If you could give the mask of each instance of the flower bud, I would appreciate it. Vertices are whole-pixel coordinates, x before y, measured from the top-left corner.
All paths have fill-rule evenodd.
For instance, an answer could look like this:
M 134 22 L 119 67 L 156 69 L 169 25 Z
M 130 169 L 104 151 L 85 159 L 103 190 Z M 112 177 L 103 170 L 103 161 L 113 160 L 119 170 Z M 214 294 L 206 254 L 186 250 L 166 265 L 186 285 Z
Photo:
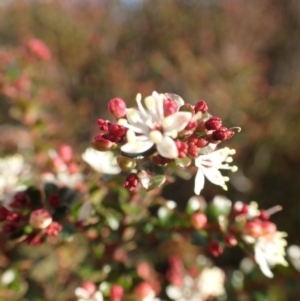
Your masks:
M 193 214 L 191 218 L 191 222 L 194 228 L 199 230 L 205 228 L 205 227 L 207 224 L 207 216 L 205 214 L 198 212 L 197 212 Z
M 111 99 L 108 104 L 108 109 L 111 115 L 118 119 L 124 117 L 126 114 L 126 104 L 123 99 L 119 98 L 113 98 L 115 99 Z
M 223 249 L 217 241 L 211 241 L 208 246 L 208 249 L 211 254 L 215 257 L 217 257 L 223 253 Z
M 41 60 L 49 60 L 51 57 L 51 53 L 49 49 L 41 40 L 32 38 L 34 39 L 30 39 L 27 43 L 27 46 L 31 53 L 37 58 Z
M 210 118 L 206 121 L 205 122 L 205 128 L 208 130 L 215 130 L 219 129 L 222 125 L 222 121 L 221 118 L 217 117 L 218 116 L 214 116 Z
M 135 295 L 141 300 L 145 298 L 145 297 L 149 295 L 153 292 L 153 298 L 154 296 L 154 292 L 150 284 L 146 282 L 142 282 L 136 286 L 134 292 L 135 290 Z
M 110 297 L 112 301 L 120 301 L 122 298 L 124 294 L 124 290 L 123 287 L 117 284 L 116 284 L 112 285 L 112 286 L 110 290 Z
M 116 145 L 115 143 L 108 140 L 103 137 L 103 134 L 99 134 L 95 136 L 94 136 L 91 142 L 91 146 L 96 150 L 99 151 L 106 151 L 112 149 Z
M 268 234 L 272 234 L 276 232 L 277 230 L 277 228 L 275 224 L 269 221 L 263 221 L 261 224 L 263 233 L 267 235 Z
M 48 227 L 46 230 L 47 235 L 50 236 L 54 236 L 54 237 L 58 236 L 59 232 L 62 230 L 62 226 L 58 223 L 56 222 L 52 222 Z
M 85 281 L 83 282 L 81 287 L 88 292 L 89 296 L 91 296 L 96 292 L 97 288 L 95 284 L 93 282 L 89 281 Z
M 121 169 L 121 170 L 125 171 L 129 171 L 136 167 L 136 160 L 125 156 L 119 155 L 116 158 L 118 164 Z
M 250 221 L 245 225 L 244 230 L 244 234 L 248 235 L 252 237 L 257 238 L 262 235 L 263 232 L 261 223 L 258 221 L 253 221 L 255 220 L 251 221 Z
M 52 217 L 49 212 L 45 209 L 38 209 L 31 212 L 29 221 L 30 225 L 34 228 L 40 229 L 44 229 L 48 227 L 52 222 Z
M 229 247 L 233 247 L 237 245 L 238 243 L 238 242 L 235 236 L 231 234 L 227 234 L 225 238 L 226 245 Z
M 64 144 L 60 145 L 60 146 L 58 151 L 60 156 L 63 160 L 64 162 L 68 162 L 72 160 L 73 156 L 73 151 L 71 147 L 67 144 Z
M 208 107 L 205 101 L 201 100 L 197 102 L 194 108 L 195 110 L 195 112 L 199 112 L 206 113 L 208 111 Z
M 169 99 L 165 99 L 163 103 L 164 115 L 166 117 L 173 114 L 178 111 L 178 106 L 177 102 L 173 101 L 175 100 Z
M 10 211 L 4 207 L 2 206 L 0 206 L 0 222 L 5 221 Z
M 194 106 L 190 104 L 187 103 L 187 104 L 182 105 L 179 110 L 179 111 L 188 112 L 192 113 L 193 116 L 195 113 Z

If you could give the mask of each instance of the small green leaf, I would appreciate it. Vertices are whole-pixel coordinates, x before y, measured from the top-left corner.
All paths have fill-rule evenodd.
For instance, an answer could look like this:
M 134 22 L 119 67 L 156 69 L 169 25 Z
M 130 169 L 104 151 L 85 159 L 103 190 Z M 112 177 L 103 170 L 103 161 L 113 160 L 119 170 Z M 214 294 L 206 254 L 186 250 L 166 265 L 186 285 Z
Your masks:
M 207 233 L 204 231 L 194 231 L 191 235 L 191 243 L 194 245 L 202 246 L 206 246 L 208 244 L 208 240 Z

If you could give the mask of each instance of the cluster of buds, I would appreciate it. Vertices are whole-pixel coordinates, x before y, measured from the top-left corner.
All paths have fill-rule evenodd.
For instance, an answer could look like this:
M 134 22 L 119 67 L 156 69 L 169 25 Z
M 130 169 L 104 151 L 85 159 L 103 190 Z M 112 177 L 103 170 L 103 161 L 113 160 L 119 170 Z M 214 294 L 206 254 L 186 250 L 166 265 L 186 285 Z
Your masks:
M 1 232 L 12 238 L 17 238 L 22 241 L 26 240 L 29 245 L 38 245 L 49 236 L 56 237 L 62 229 L 62 227 L 58 222 L 54 221 L 52 216 L 49 211 L 44 208 L 35 209 L 35 205 L 30 196 L 30 195 L 25 192 L 17 192 L 8 207 L 0 206 L 0 222 L 2 222 L 1 228 Z
M 241 202 L 237 202 L 232 206 L 230 201 L 224 197 L 216 196 L 213 201 L 201 208 L 197 202 L 197 198 L 190 198 L 194 202 L 189 201 L 189 206 L 195 209 L 191 217 L 191 224 L 201 237 L 207 241 L 207 248 L 209 253 L 215 257 L 220 256 L 223 252 L 225 247 L 234 247 L 239 244 L 252 249 L 254 258 L 260 267 L 263 273 L 268 277 L 274 276 L 270 268 L 278 264 L 283 265 L 287 264 L 284 258 L 285 254 L 285 247 L 287 243 L 285 239 L 286 233 L 278 231 L 276 225 L 270 221 L 271 215 L 281 210 L 281 206 L 275 206 L 267 210 L 259 210 L 258 205 L 254 202 L 247 204 Z
M 96 135 L 92 140 L 91 144 L 93 148 L 99 151 L 113 150 L 121 156 L 136 161 L 143 160 L 155 165 L 166 166 L 171 163 L 180 164 L 176 161 L 186 158 L 190 161 L 202 155 L 211 152 L 220 143 L 231 138 L 234 134 L 234 129 L 229 129 L 223 126 L 221 118 L 216 116 L 211 116 L 208 112 L 208 106 L 202 99 L 194 105 L 185 102 L 178 95 L 166 93 L 161 95 L 154 91 L 151 96 L 147 96 L 142 102 L 142 98 L 139 93 L 136 98 L 137 108 L 127 108 L 125 102 L 119 98 L 111 99 L 108 105 L 108 110 L 117 121 L 115 124 L 105 120 L 99 119 L 97 120 L 101 133 Z M 132 191 L 135 184 L 131 185 L 131 180 L 126 179 L 124 186 Z M 134 167 L 139 164 L 130 164 Z

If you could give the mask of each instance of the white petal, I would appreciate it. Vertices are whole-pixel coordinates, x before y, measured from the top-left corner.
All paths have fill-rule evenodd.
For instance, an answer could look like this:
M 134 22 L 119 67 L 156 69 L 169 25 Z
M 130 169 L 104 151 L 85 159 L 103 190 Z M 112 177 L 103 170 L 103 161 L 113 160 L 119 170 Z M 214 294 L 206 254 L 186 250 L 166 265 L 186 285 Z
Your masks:
M 103 296 L 101 292 L 99 291 L 97 291 L 93 296 L 93 297 L 95 300 L 96 301 L 103 301 Z
M 163 127 L 165 132 L 173 132 L 174 130 L 178 132 L 182 131 L 187 125 L 191 119 L 192 115 L 190 112 L 177 112 L 163 119 Z
M 172 285 L 168 285 L 166 289 L 166 293 L 168 297 L 175 300 L 179 299 L 182 295 L 181 289 L 178 287 Z
M 273 273 L 272 273 L 265 257 L 265 255 L 262 250 L 261 250 L 259 246 L 256 245 L 255 248 L 255 259 L 260 268 L 262 272 L 266 277 L 273 278 Z
M 174 159 L 178 157 L 178 150 L 174 141 L 174 140 L 169 137 L 166 137 L 165 135 L 160 143 L 157 144 L 157 149 L 159 154 L 165 158 Z
M 202 168 L 199 168 L 196 175 L 195 179 L 194 192 L 196 195 L 200 195 L 201 192 L 204 186 L 205 180 L 204 174 L 203 173 L 201 169 Z
M 75 290 L 75 294 L 77 298 L 79 298 L 88 299 L 90 295 L 86 290 L 80 287 L 77 287 Z
M 148 140 L 144 141 L 138 140 L 130 144 L 129 142 L 125 144 L 121 147 L 121 151 L 128 153 L 137 154 L 142 153 L 146 151 L 152 147 L 154 143 Z
M 219 170 L 213 167 L 209 167 L 207 168 L 203 166 L 201 168 L 206 178 L 212 183 L 216 185 L 222 186 L 222 187 L 226 185 L 224 178 Z
M 130 124 L 133 126 L 134 126 L 134 131 L 137 133 L 145 133 L 146 130 L 147 132 L 147 126 L 146 128 L 145 123 L 147 120 L 143 114 L 139 111 L 135 109 L 131 108 L 130 109 L 126 109 L 126 116 L 129 123 Z M 125 127 L 128 127 L 126 124 Z

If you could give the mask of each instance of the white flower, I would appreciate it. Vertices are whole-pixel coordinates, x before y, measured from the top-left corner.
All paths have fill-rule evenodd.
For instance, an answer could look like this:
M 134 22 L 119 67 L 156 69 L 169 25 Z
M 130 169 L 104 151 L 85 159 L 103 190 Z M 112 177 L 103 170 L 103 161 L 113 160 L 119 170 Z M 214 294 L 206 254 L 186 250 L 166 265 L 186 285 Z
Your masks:
M 159 94 L 153 91 L 152 95 L 145 98 L 145 107 L 141 101 L 141 95 L 138 93 L 136 100 L 138 105 L 138 109 L 131 108 L 126 110 L 127 124 L 122 121 L 124 126 L 128 128 L 127 135 L 127 143 L 122 146 L 121 150 L 126 153 L 139 154 L 148 150 L 155 145 L 159 154 L 163 157 L 173 159 L 178 157 L 178 151 L 175 143 L 173 139 L 177 138 L 178 133 L 184 129 L 192 118 L 192 114 L 189 112 L 180 112 L 178 111 L 173 114 L 166 117 L 164 116 L 163 101 L 166 96 L 163 94 Z
M 205 300 L 210 296 L 215 296 L 213 297 L 225 295 L 225 291 L 224 286 L 225 276 L 224 271 L 217 267 L 213 267 L 211 268 L 205 268 L 201 273 L 197 279 L 198 287 L 199 290 L 201 295 L 201 298 Z
M 197 285 L 195 281 L 191 276 L 187 275 L 183 276 L 183 281 L 182 286 L 178 287 L 179 286 L 171 285 L 167 286 L 166 291 L 167 296 L 173 300 L 180 301 L 201 301 L 203 300 L 199 291 Z
M 285 248 L 287 244 L 286 238 L 286 233 L 277 231 L 275 233 L 259 237 L 256 241 L 254 247 L 255 259 L 261 270 L 264 275 L 272 279 L 273 275 L 270 268 L 278 264 L 280 265 L 287 266 L 287 263 L 285 259 Z
M 92 294 L 85 289 L 81 287 L 79 287 L 75 289 L 75 294 L 77 298 L 77 301 L 103 301 L 103 297 L 102 293 L 98 290 Z
M 235 154 L 235 150 L 227 148 L 223 148 L 206 155 L 201 155 L 195 159 L 195 164 L 198 169 L 195 180 L 195 184 L 194 189 L 195 194 L 199 195 L 204 186 L 205 177 L 211 182 L 216 185 L 221 186 L 225 190 L 227 190 L 226 182 L 230 179 L 228 177 L 224 177 L 218 169 L 223 169 L 230 170 L 233 172 L 237 170 L 237 166 L 231 166 L 227 163 L 232 163 L 232 157 L 228 155 L 232 155 Z
M 0 200 L 5 206 L 9 206 L 9 204 L 14 194 L 18 191 L 27 188 L 23 185 L 20 186 L 21 176 L 28 172 L 28 168 L 25 167 L 24 158 L 20 154 L 16 154 L 16 155 L 4 157 L 5 158 L 0 158 Z
M 82 159 L 96 171 L 100 173 L 107 174 L 119 174 L 121 171 L 120 167 L 117 164 L 116 159 L 114 155 L 111 151 L 104 151 L 106 152 L 97 151 L 92 148 L 87 148 L 83 154 L 82 155 Z
M 68 170 L 69 169 L 59 169 L 61 170 L 57 170 L 55 174 L 50 172 L 46 172 L 42 174 L 42 181 L 45 183 L 49 182 L 64 187 L 75 188 L 82 183 L 83 179 L 83 178 L 82 174 L 78 173 L 71 174 Z

